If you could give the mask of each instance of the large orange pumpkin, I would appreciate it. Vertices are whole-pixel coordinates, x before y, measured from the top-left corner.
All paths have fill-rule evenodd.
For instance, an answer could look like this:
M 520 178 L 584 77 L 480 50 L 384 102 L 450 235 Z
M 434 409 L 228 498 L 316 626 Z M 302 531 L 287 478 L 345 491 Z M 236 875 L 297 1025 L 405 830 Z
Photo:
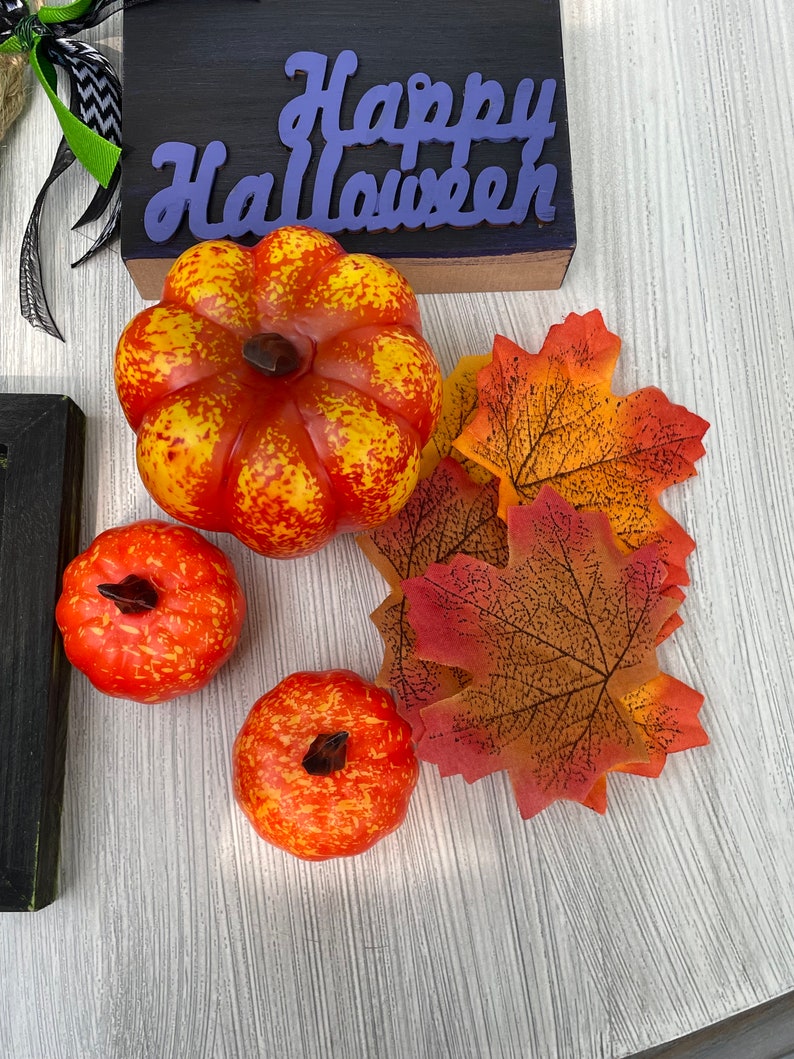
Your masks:
M 274 230 L 252 249 L 224 241 L 201 242 L 185 252 L 168 273 L 161 302 L 140 312 L 124 329 L 115 354 L 116 389 L 128 421 L 137 434 L 137 465 L 146 487 L 164 512 L 202 530 L 231 532 L 257 552 L 274 557 L 294 557 L 318 550 L 338 532 L 373 528 L 400 510 L 416 485 L 421 450 L 439 419 L 442 378 L 435 357 L 421 333 L 417 301 L 406 280 L 389 264 L 367 254 L 347 254 L 334 238 L 307 227 L 291 226 Z

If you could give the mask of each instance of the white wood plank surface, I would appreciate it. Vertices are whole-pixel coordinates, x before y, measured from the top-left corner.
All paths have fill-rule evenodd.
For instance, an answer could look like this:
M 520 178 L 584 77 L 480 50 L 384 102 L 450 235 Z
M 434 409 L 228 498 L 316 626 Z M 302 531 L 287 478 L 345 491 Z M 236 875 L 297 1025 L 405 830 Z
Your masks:
M 794 313 L 794 25 L 788 0 L 565 0 L 565 38 L 580 246 L 560 292 L 427 297 L 422 302 L 426 331 L 447 371 L 461 354 L 486 352 L 498 331 L 533 349 L 565 314 L 597 307 L 625 343 L 617 380 L 624 390 L 652 384 L 711 421 L 699 477 L 667 493 L 666 504 L 698 542 L 682 627 L 662 649 L 667 670 L 703 691 L 711 746 L 672 757 L 660 780 L 616 777 L 606 818 L 567 804 L 522 823 L 501 777 L 469 786 L 425 768 L 405 827 L 364 857 L 313 865 L 290 859 L 258 840 L 231 801 L 229 750 L 253 699 L 294 669 L 348 666 L 371 678 L 378 670 L 382 644 L 367 615 L 383 598 L 385 586 L 349 538 L 297 563 L 266 562 L 225 537 L 251 606 L 240 651 L 209 689 L 177 704 L 153 708 L 103 698 L 76 674 L 71 703 L 59 899 L 41 913 L 0 916 L 0 1055 L 12 1059 L 288 1059 L 333 1056 L 337 1059 L 615 1059 L 669 1041 L 794 988 L 794 575 Z M 48 284 L 65 345 L 33 331 L 17 314 L 17 246 L 58 140 L 56 122 L 39 90 L 0 150 L 0 387 L 7 391 L 68 392 L 89 416 L 83 541 L 107 526 L 156 513 L 134 470 L 133 443 L 111 388 L 111 353 L 122 326 L 142 305 L 116 251 L 71 271 L 87 237 L 69 230 L 91 193 L 76 169 L 56 188 L 44 222 Z M 117 21 L 94 32 L 93 40 L 118 35 Z

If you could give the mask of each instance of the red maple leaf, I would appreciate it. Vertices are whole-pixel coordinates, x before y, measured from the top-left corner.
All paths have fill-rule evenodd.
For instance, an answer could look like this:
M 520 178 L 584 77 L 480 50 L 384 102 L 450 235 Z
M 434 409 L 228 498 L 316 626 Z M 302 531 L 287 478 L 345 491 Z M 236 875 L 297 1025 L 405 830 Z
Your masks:
M 656 748 L 648 736 L 654 711 L 651 683 L 661 677 L 655 650 L 661 631 L 678 606 L 678 601 L 662 592 L 667 573 L 654 544 L 628 554 L 616 541 L 604 514 L 579 512 L 546 485 L 531 504 L 508 509 L 509 560 L 503 568 L 459 553 L 447 564 L 430 564 L 423 575 L 402 582 L 419 657 L 472 674 L 470 682 L 453 694 L 420 710 L 425 730 L 418 742 L 419 757 L 437 764 L 443 774 L 460 773 L 469 783 L 502 768 L 509 773 L 522 816 L 530 817 L 558 798 L 569 798 L 597 806 L 604 774 L 619 767 L 652 766 L 655 751 L 665 752 L 661 735 Z

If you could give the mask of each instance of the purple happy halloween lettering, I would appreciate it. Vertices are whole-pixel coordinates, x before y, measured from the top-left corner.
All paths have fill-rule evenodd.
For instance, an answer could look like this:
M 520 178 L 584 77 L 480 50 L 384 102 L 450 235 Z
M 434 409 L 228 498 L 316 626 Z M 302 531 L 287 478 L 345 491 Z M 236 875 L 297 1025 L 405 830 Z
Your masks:
M 309 51 L 295 52 L 284 64 L 288 78 L 305 77 L 304 91 L 286 104 L 278 117 L 278 134 L 289 154 L 282 182 L 281 213 L 276 220 L 265 220 L 277 182 L 272 173 L 244 176 L 226 196 L 222 220 L 210 220 L 210 203 L 217 172 L 226 161 L 227 149 L 220 140 L 210 142 L 199 158 L 196 146 L 175 141 L 160 144 L 151 157 L 154 168 L 174 167 L 171 183 L 152 197 L 144 212 L 144 228 L 151 241 L 163 244 L 175 235 L 186 215 L 191 233 L 199 239 L 261 235 L 286 223 L 305 223 L 331 233 L 442 226 L 471 227 L 484 222 L 494 225 L 523 223 L 533 206 L 538 221 L 549 223 L 555 216 L 556 167 L 549 163 L 537 165 L 546 142 L 554 136 L 556 125 L 551 119 L 557 84 L 552 78 L 542 81 L 538 93 L 529 77 L 518 82 L 509 117 L 505 115 L 505 91 L 500 83 L 472 72 L 465 80 L 459 115 L 453 122 L 454 94 L 451 86 L 419 72 L 411 76 L 405 86 L 398 82 L 373 86 L 363 93 L 354 109 L 351 127 L 342 127 L 343 103 L 359 61 L 353 51 L 344 50 L 329 69 L 329 56 Z M 339 192 L 337 214 L 332 213 L 333 188 L 346 150 L 380 142 L 399 149 L 399 165 L 378 178 L 363 169 L 349 177 Z M 474 142 L 503 142 L 525 141 L 512 199 L 508 202 L 509 176 L 502 166 L 486 166 L 474 179 L 466 168 Z M 315 170 L 310 213 L 300 216 L 303 184 L 312 161 L 311 135 L 319 128 L 324 142 Z M 450 168 L 439 173 L 433 168 L 418 169 L 423 144 L 434 143 L 451 146 Z M 405 122 L 397 124 L 402 103 L 407 103 Z

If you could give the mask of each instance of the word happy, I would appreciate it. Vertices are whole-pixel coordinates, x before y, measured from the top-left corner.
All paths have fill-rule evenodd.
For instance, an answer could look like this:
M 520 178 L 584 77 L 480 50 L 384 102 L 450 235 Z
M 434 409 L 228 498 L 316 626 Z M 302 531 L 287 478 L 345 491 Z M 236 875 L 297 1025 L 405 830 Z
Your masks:
M 377 85 L 364 92 L 356 106 L 350 128 L 343 127 L 341 116 L 349 81 L 359 65 L 355 52 L 342 50 L 328 74 L 328 56 L 312 51 L 295 52 L 284 64 L 289 79 L 305 74 L 305 91 L 285 104 L 278 119 L 278 134 L 289 154 L 280 194 L 280 215 L 274 221 L 265 218 L 277 205 L 276 177 L 270 172 L 244 176 L 233 187 L 224 201 L 221 219 L 210 219 L 210 203 L 217 174 L 228 158 L 224 143 L 212 140 L 201 153 L 190 143 L 170 141 L 157 146 L 152 157 L 153 168 L 174 167 L 171 184 L 149 199 L 143 222 L 147 237 L 158 244 L 173 238 L 186 215 L 190 231 L 196 239 L 261 236 L 279 226 L 300 223 L 331 233 L 426 228 L 444 225 L 467 228 L 480 224 L 503 225 L 524 223 L 532 208 L 537 222 L 552 222 L 556 213 L 552 200 L 557 178 L 556 165 L 538 163 L 546 141 L 554 136 L 556 123 L 550 120 L 557 84 L 552 78 L 542 81 L 534 106 L 535 84 L 528 78 L 518 82 L 508 118 L 501 84 L 472 72 L 466 79 L 458 114 L 453 122 L 455 99 L 451 85 L 417 72 L 406 81 Z M 372 146 L 380 142 L 399 149 L 399 168 L 390 168 L 380 178 L 363 169 L 348 177 L 335 197 L 334 190 L 345 150 Z M 485 167 L 473 178 L 467 168 L 473 143 L 522 141 L 521 162 L 512 190 L 506 169 L 495 164 Z M 419 168 L 422 146 L 433 142 L 451 147 L 448 169 Z M 317 127 L 324 142 L 315 168 L 309 215 L 301 215 L 300 203 L 314 153 L 310 137 Z M 407 115 L 401 123 L 397 118 L 401 106 Z

